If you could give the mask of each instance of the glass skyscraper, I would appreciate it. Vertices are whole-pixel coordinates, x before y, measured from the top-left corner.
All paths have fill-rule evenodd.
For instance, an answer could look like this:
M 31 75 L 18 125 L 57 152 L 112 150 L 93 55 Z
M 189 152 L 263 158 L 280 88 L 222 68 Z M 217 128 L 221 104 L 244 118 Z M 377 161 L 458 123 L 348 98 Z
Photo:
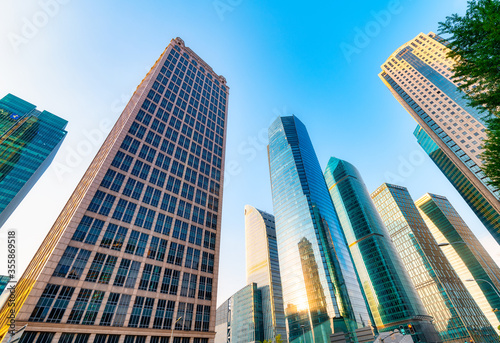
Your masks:
M 265 340 L 273 340 L 277 335 L 281 335 L 282 340 L 286 342 L 286 328 L 283 304 L 283 299 L 276 236 L 275 221 L 274 216 L 249 205 L 245 205 L 245 232 L 246 254 L 246 268 L 247 284 L 256 283 L 262 294 L 263 329 Z
M 167 343 L 172 331 L 175 343 L 207 343 L 214 338 L 216 297 L 218 270 L 228 91 L 224 77 L 218 75 L 178 37 L 171 42 L 138 87 L 18 283 L 16 290 L 17 327 L 28 324 L 20 343 L 47 343 L 51 342 L 80 343 Z M 7 333 L 9 308 L 6 304 L 0 313 L 1 337 Z
M 463 280 L 474 279 L 466 284 L 467 288 L 495 330 L 500 326 L 500 311 L 495 312 L 491 309 L 500 309 L 500 298 L 497 292 L 500 292 L 500 269 L 445 196 L 426 194 L 415 202 L 423 218 L 437 242 L 442 244 L 449 243 L 442 247 L 445 255 L 459 276 Z
M 67 134 L 65 130 L 67 121 L 46 111 L 38 111 L 35 106 L 9 93 L 0 100 L 0 228 L 4 224 L 29 191 L 49 166 Z
M 9 282 L 11 280 L 9 276 L 0 275 L 0 295 L 2 294 L 5 289 L 6 289 Z
M 482 150 L 482 141 L 487 137 L 483 118 L 485 114 L 480 114 L 477 109 L 468 106 L 465 94 L 452 79 L 453 60 L 446 57 L 448 51 L 447 42 L 434 33 L 422 34 L 397 49 L 382 66 L 382 71 L 379 76 L 395 97 L 407 110 L 417 122 L 419 126 L 415 132 L 423 130 L 436 145 L 425 150 L 462 196 L 496 240 L 500 244 L 500 191 L 487 183 L 489 180 L 481 170 L 482 163 L 480 156 Z M 466 181 L 467 187 L 463 186 Z
M 431 322 L 432 317 L 428 316 L 420 298 L 417 293 L 385 226 L 375 207 L 361 176 L 358 170 L 351 164 L 343 160 L 333 157 L 329 160 L 324 174 L 327 185 L 350 249 L 360 281 L 367 299 L 374 321 L 375 325 L 380 332 L 399 329 L 402 324 L 406 331 L 411 324 L 415 330 L 415 339 L 426 342 L 439 341 L 438 334 Z
M 435 318 L 433 322 L 443 342 L 462 343 L 466 340 L 476 342 L 499 342 L 498 336 L 440 248 L 420 214 L 407 189 L 403 187 L 389 184 L 384 184 L 371 194 L 376 207 L 380 214 L 399 253 L 417 291 L 429 315 Z
M 258 288 L 256 283 L 251 283 L 236 293 L 225 302 L 217 309 L 216 316 L 216 330 L 215 343 L 258 343 L 264 340 L 264 332 L 262 300 L 262 291 Z
M 294 116 L 287 116 L 276 119 L 269 129 L 269 156 L 270 172 L 283 294 L 288 336 L 290 342 L 312 341 L 317 342 L 330 342 L 331 332 L 348 331 L 354 333 L 354 330 L 371 325 L 366 303 L 360 287 L 348 247 L 329 194 L 322 171 L 305 126 Z

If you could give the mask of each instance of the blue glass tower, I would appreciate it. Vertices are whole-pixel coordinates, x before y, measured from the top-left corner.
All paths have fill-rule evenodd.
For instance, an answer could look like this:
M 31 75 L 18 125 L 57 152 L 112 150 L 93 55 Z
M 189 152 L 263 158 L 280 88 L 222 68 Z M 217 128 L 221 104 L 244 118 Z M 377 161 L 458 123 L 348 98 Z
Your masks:
M 285 313 L 289 341 L 330 342 L 331 332 L 346 331 L 353 332 L 358 329 L 369 325 L 370 319 L 365 301 L 359 284 L 351 257 L 325 182 L 322 171 L 305 126 L 295 116 L 279 117 L 269 128 L 269 145 L 268 149 L 273 200 Z
M 431 342 L 439 341 L 438 334 L 431 322 L 432 318 L 427 313 L 406 271 L 387 230 L 375 207 L 359 172 L 353 165 L 345 161 L 332 157 L 327 165 L 324 175 L 334 205 L 343 229 L 365 294 L 376 326 L 379 331 L 391 331 L 402 326 L 406 330 L 410 324 L 415 330 L 415 337 L 422 341 Z
M 46 111 L 41 112 L 37 110 L 35 106 L 11 94 L 9 94 L 0 100 L 0 227 L 2 226 L 48 167 L 52 161 L 67 133 L 64 129 L 68 122 Z

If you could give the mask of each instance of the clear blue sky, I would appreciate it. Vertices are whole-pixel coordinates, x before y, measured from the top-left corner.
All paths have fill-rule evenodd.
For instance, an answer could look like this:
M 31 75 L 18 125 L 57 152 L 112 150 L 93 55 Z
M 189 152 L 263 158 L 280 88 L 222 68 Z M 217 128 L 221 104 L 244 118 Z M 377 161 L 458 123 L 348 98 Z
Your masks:
M 144 1 L 46 0 L 5 0 L 0 3 L 0 97 L 10 92 L 68 120 L 68 136 L 53 164 L 4 227 L 17 229 L 20 241 L 19 269 L 23 270 L 62 208 L 96 152 L 108 127 L 105 121 L 115 121 L 132 92 L 172 38 L 179 36 L 218 73 L 225 76 L 230 87 L 228 136 L 226 166 L 231 166 L 224 198 L 219 293 L 219 304 L 245 284 L 244 235 L 244 205 L 249 204 L 272 213 L 272 205 L 266 151 L 267 127 L 277 115 L 297 115 L 307 127 L 323 168 L 331 155 L 347 160 L 358 167 L 370 192 L 384 182 L 398 183 L 409 188 L 415 200 L 428 191 L 447 196 L 475 232 L 499 258 L 498 247 L 455 190 L 420 148 L 412 134 L 416 123 L 393 97 L 377 76 L 380 66 L 395 49 L 421 32 L 436 31 L 438 22 L 454 12 L 465 12 L 466 1 L 401 0 L 397 1 L 324 1 L 311 4 L 303 1 L 197 0 Z M 5 244 L 5 230 L 1 230 L 0 244 Z M 0 263 L 0 272 L 4 272 L 6 263 Z M 359 32 L 369 33 L 364 40 Z

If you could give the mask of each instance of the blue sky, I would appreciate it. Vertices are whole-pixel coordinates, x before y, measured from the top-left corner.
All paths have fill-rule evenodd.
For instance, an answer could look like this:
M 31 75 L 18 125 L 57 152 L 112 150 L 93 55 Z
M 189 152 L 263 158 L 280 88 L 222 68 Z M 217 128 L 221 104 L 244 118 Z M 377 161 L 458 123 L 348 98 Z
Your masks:
M 230 87 L 226 158 L 227 171 L 224 198 L 219 291 L 219 304 L 245 284 L 244 235 L 244 205 L 249 204 L 272 213 L 272 206 L 266 150 L 268 126 L 277 115 L 297 115 L 307 127 L 323 168 L 331 155 L 354 163 L 362 174 L 370 192 L 386 181 L 408 187 L 415 200 L 428 191 L 447 196 L 476 234 L 500 260 L 498 246 L 455 190 L 420 148 L 412 134 L 416 123 L 390 93 L 377 76 L 381 65 L 394 50 L 421 32 L 436 31 L 438 22 L 454 12 L 465 12 L 466 1 L 394 0 L 389 1 L 321 2 L 225 0 L 159 1 L 3 0 L 0 5 L 0 96 L 12 93 L 68 120 L 68 136 L 53 164 L 4 227 L 17 229 L 19 238 L 19 270 L 23 270 L 48 231 L 87 167 L 102 141 L 137 86 L 172 38 L 179 36 L 218 73 L 225 76 Z M 0 244 L 5 244 L 5 230 L 1 230 Z M 6 263 L 0 263 L 0 273 L 4 271 Z

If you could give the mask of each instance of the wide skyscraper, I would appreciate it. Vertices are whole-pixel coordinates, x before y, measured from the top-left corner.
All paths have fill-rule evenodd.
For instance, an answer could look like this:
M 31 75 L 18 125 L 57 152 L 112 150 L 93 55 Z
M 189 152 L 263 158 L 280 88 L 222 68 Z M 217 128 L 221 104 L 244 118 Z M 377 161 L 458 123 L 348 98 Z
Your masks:
M 332 157 L 328 162 L 324 175 L 334 205 L 340 220 L 350 250 L 376 326 L 380 332 L 399 329 L 402 324 L 406 331 L 409 325 L 415 329 L 415 339 L 424 342 L 439 342 L 438 334 L 431 322 L 432 317 L 428 316 L 420 298 L 416 291 L 385 226 L 375 207 L 361 176 L 358 170 L 351 163 Z
M 399 253 L 417 291 L 429 315 L 435 318 L 433 322 L 443 342 L 462 343 L 466 340 L 476 342 L 499 342 L 498 336 L 480 309 L 441 250 L 421 216 L 407 189 L 396 185 L 384 184 L 371 194 L 375 204 L 383 220 Z
M 225 79 L 217 74 L 178 38 L 171 42 L 137 89 L 17 285 L 17 327 L 28 324 L 22 343 L 40 342 L 159 343 L 167 342 L 173 328 L 174 342 L 191 343 L 209 342 L 214 336 L 217 280 L 228 90 Z M 9 308 L 6 304 L 0 313 L 1 335 L 6 335 Z
M 451 69 L 454 62 L 446 57 L 448 50 L 445 41 L 434 33 L 422 34 L 397 49 L 382 66 L 382 71 L 379 76 L 395 97 L 409 112 L 428 136 L 427 140 L 433 140 L 441 152 L 435 147 L 426 151 L 476 214 L 500 245 L 500 191 L 492 186 L 488 185 L 488 179 L 481 170 L 482 163 L 480 156 L 482 149 L 482 142 L 486 137 L 484 115 L 467 105 L 464 92 L 458 89 L 457 84 L 453 81 Z
M 67 134 L 65 130 L 67 121 L 46 111 L 38 111 L 35 106 L 9 93 L 0 100 L 0 228 L 4 224 L 29 191 L 49 166 Z
M 500 309 L 500 269 L 445 196 L 426 194 L 415 202 L 423 218 L 437 242 L 443 246 L 443 252 L 459 276 L 463 280 L 475 280 L 467 282 L 467 288 L 495 330 L 500 326 L 500 311 L 495 312 L 491 309 Z
M 275 220 L 274 216 L 246 204 L 245 211 L 246 272 L 247 280 L 247 284 L 256 283 L 262 294 L 262 306 L 264 333 L 264 340 L 273 340 L 277 335 L 281 335 L 282 339 L 286 341 L 286 328 L 283 304 L 283 299 L 276 237 Z
M 273 202 L 275 217 L 283 296 L 289 342 L 305 339 L 310 342 L 330 342 L 330 333 L 340 331 L 351 332 L 371 324 L 368 310 L 359 284 L 351 257 L 325 182 L 322 171 L 305 126 L 295 116 L 279 117 L 269 128 L 269 157 Z
M 251 283 L 246 286 L 234 294 L 219 307 L 216 312 L 216 328 L 215 343 L 239 343 L 260 342 L 264 340 L 264 323 L 263 325 L 264 316 L 262 306 L 262 291 L 258 288 L 256 283 Z

